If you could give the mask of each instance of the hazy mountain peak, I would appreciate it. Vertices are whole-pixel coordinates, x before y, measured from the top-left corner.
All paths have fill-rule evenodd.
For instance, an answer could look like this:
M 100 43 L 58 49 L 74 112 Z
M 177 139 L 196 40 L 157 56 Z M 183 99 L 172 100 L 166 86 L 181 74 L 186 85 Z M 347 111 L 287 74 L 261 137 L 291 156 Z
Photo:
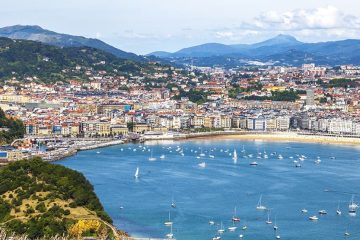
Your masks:
M 301 44 L 301 42 L 299 41 L 294 37 L 290 35 L 280 34 L 279 35 L 259 43 L 253 44 L 254 47 L 259 47 L 277 45 L 294 45 Z

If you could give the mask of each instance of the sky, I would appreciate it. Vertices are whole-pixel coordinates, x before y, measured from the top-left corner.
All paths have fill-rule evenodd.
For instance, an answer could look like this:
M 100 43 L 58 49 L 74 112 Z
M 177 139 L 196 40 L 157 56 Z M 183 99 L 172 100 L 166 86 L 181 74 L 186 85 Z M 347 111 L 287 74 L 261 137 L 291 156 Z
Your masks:
M 351 38 L 360 38 L 360 2 L 353 0 L 213 0 L 50 0 L 10 0 L 0 0 L 0 27 L 15 25 L 38 25 L 44 28 L 58 32 L 100 39 L 120 49 L 140 54 L 145 54 L 155 51 L 168 51 L 173 52 L 183 48 L 210 42 L 215 42 L 227 44 L 254 43 L 273 37 L 279 34 L 289 34 L 304 42 L 315 42 L 337 40 Z

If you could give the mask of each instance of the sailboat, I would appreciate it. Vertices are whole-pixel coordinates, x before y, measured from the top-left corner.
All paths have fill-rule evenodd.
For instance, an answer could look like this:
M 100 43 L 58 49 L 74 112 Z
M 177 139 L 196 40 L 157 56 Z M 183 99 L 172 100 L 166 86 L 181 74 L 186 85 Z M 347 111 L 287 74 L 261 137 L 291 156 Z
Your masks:
M 165 159 L 165 155 L 163 153 L 160 157 L 160 159 Z
M 266 223 L 267 224 L 269 225 L 273 223 L 272 222 L 270 218 L 270 211 L 268 211 L 268 217 Z
M 153 156 L 153 152 L 151 149 L 151 155 L 149 159 L 147 160 L 151 161 L 155 161 L 158 160 L 154 157 Z
M 336 212 L 337 215 L 341 215 L 342 213 L 340 209 L 340 208 L 339 204 L 340 205 L 338 202 L 338 206 Z
M 238 157 L 237 154 L 236 149 L 234 149 L 233 156 L 234 164 L 238 163 L 237 162 Z
M 176 204 L 173 197 L 172 196 L 172 201 L 171 206 L 172 208 L 176 208 Z
M 357 208 L 359 208 L 359 207 L 354 201 L 354 196 L 353 194 L 350 202 L 349 205 L 349 213 L 356 213 Z
M 205 155 L 202 151 L 202 150 L 201 148 L 201 153 L 198 155 L 201 157 L 205 157 Z
M 167 226 L 172 226 L 173 224 L 173 222 L 171 220 L 171 215 L 169 210 L 169 217 L 168 221 L 164 222 L 164 225 Z
M 349 237 L 351 235 L 348 231 L 348 230 L 347 228 L 344 234 L 345 237 Z
M 218 233 L 221 234 L 225 232 L 225 229 L 223 228 L 223 224 L 221 221 L 220 229 L 218 229 Z
M 276 232 L 278 229 L 277 222 L 277 218 L 275 215 L 275 222 L 273 228 Z
M 243 144 L 241 152 L 244 153 L 245 151 L 244 145 Z
M 267 209 L 266 207 L 262 205 L 262 195 L 261 195 L 257 205 L 256 209 L 259 210 L 263 211 Z
M 140 172 L 139 167 L 137 167 L 134 175 L 135 178 L 138 179 L 140 175 L 138 174 L 140 174 L 139 170 Z
M 173 239 L 173 235 L 174 237 L 172 230 L 172 225 L 170 226 L 171 228 L 170 229 L 170 233 L 166 234 L 166 237 L 169 239 Z
M 277 233 L 278 231 L 276 228 L 275 233 L 275 238 L 277 239 L 281 239 L 281 236 Z
M 240 218 L 236 216 L 238 215 L 237 214 L 236 207 L 234 209 L 234 214 L 232 218 L 232 221 L 235 222 L 240 222 Z

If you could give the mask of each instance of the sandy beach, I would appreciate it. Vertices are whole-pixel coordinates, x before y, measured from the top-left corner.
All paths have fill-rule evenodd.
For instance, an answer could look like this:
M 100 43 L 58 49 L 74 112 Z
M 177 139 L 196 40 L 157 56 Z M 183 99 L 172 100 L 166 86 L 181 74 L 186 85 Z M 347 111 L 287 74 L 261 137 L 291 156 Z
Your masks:
M 298 142 L 316 143 L 327 144 L 341 144 L 356 145 L 360 145 L 360 138 L 342 137 L 329 136 L 313 135 L 303 135 L 295 133 L 283 133 L 233 133 L 232 134 L 224 133 L 222 136 L 221 134 L 211 135 L 211 139 L 234 139 L 254 141 L 256 140 L 269 141 Z M 206 136 L 201 136 L 196 138 L 204 138 L 209 139 L 210 135 Z

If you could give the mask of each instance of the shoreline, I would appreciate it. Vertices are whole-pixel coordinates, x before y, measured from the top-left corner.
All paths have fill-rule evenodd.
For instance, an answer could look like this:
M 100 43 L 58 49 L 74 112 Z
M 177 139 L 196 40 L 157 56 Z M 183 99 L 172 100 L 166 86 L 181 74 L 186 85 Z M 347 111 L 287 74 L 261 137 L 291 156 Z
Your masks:
M 116 145 L 124 144 L 126 142 L 123 140 L 112 140 L 110 141 L 104 141 L 100 142 L 81 145 L 73 146 L 69 149 L 62 151 L 56 150 L 48 152 L 42 155 L 38 155 L 41 157 L 46 161 L 51 162 L 62 160 L 68 157 L 75 156 L 78 152 L 83 151 L 98 149 L 99 149 Z
M 253 132 L 218 132 L 216 133 L 188 134 L 185 138 L 179 138 L 179 140 L 200 139 L 207 139 L 211 136 L 211 139 L 221 139 L 254 141 L 258 140 L 265 141 L 292 142 L 314 143 L 321 144 L 347 145 L 358 146 L 360 145 L 360 138 L 352 137 L 331 136 L 321 135 L 300 134 L 296 133 L 288 132 L 261 132 L 257 133 Z
M 360 146 L 360 137 L 339 136 L 325 135 L 319 135 L 306 133 L 288 132 L 259 132 L 237 131 L 221 131 L 217 132 L 211 132 L 191 133 L 174 135 L 170 137 L 160 137 L 158 136 L 153 138 L 149 137 L 144 139 L 144 142 L 151 141 L 184 141 L 197 139 L 214 140 L 233 140 L 256 141 L 263 141 L 292 142 L 296 142 L 320 144 L 346 145 L 353 146 Z M 103 148 L 127 143 L 127 140 L 118 140 L 98 141 L 95 139 L 85 144 L 80 144 L 72 146 L 68 149 L 58 149 L 39 155 L 41 157 L 46 161 L 52 162 L 57 161 L 76 155 L 78 152 Z

